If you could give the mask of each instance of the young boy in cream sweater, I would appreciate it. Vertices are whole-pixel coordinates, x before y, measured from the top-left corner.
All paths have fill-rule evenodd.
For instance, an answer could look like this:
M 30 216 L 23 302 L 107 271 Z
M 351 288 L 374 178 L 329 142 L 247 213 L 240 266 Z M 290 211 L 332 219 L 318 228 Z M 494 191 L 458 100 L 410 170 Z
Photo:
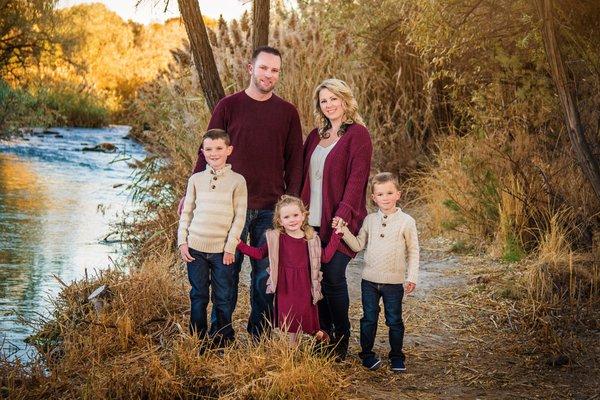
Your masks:
M 244 177 L 232 171 L 230 165 L 225 162 L 233 150 L 228 133 L 220 129 L 210 129 L 204 135 L 202 141 L 202 151 L 207 162 L 206 169 L 191 176 L 188 182 L 185 200 L 179 223 L 177 242 L 182 259 L 187 263 L 188 278 L 191 285 L 190 296 L 191 303 L 190 330 L 201 338 L 207 335 L 207 307 L 209 300 L 209 285 L 212 286 L 212 302 L 217 318 L 214 340 L 218 346 L 232 341 L 234 333 L 231 324 L 232 314 L 229 300 L 234 289 L 234 269 L 230 266 L 234 261 L 236 246 L 245 224 L 247 204 L 247 189 Z
M 381 365 L 381 361 L 373 351 L 380 308 L 379 303 L 383 299 L 386 324 L 389 328 L 389 340 L 391 349 L 389 355 L 392 371 L 397 372 L 405 371 L 405 356 L 402 350 L 404 331 L 402 316 L 402 300 L 405 293 L 409 294 L 414 291 L 418 279 L 419 257 L 419 248 L 415 220 L 396 206 L 400 196 L 397 178 L 391 173 L 384 172 L 373 176 L 371 183 L 372 198 L 379 210 L 368 215 L 356 237 L 349 231 L 344 221 L 337 217 L 333 220 L 332 224 L 338 234 L 343 234 L 343 239 L 351 249 L 358 252 L 366 248 L 364 257 L 365 265 L 362 275 L 361 290 L 363 313 L 360 323 L 360 341 L 362 350 L 360 356 L 363 366 L 371 370 L 377 370 Z

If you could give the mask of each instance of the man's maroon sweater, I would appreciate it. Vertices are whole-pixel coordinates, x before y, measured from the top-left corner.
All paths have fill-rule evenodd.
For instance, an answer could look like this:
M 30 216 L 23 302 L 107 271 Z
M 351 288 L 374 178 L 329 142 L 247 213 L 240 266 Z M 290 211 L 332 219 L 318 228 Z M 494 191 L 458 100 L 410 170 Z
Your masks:
M 298 196 L 300 188 L 302 172 L 302 139 L 300 119 L 296 107 L 273 94 L 267 101 L 257 101 L 248 96 L 244 90 L 221 99 L 213 111 L 208 129 L 218 128 L 226 130 L 231 138 L 231 143 L 234 147 L 232 154 L 228 160 L 234 171 L 244 176 L 248 190 L 248 209 L 272 209 L 281 196 L 285 193 Z M 194 173 L 204 170 L 206 165 L 205 159 L 199 148 Z
M 367 213 L 366 204 L 366 192 L 373 148 L 369 132 L 365 127 L 359 124 L 353 124 L 348 127 L 346 132 L 338 141 L 326 158 L 323 171 L 322 192 L 322 215 L 319 235 L 323 243 L 327 244 L 331 240 L 339 241 L 339 237 L 332 235 L 331 221 L 336 215 L 348 223 L 348 228 L 353 234 L 357 234 Z M 305 204 L 310 204 L 310 175 L 308 171 L 312 154 L 320 140 L 317 129 L 314 129 L 308 136 L 304 145 L 304 170 L 301 197 Z M 356 255 L 342 240 L 338 245 L 337 250 L 352 257 Z

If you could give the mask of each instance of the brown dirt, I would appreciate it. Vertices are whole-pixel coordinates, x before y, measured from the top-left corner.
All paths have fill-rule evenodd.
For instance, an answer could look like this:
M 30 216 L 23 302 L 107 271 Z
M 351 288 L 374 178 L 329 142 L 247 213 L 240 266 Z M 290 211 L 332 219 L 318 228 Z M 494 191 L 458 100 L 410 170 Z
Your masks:
M 356 356 L 359 350 L 358 333 L 360 314 L 360 257 L 353 261 L 349 268 L 348 276 L 351 298 L 351 319 L 353 330 L 351 348 L 352 355 L 340 368 L 340 372 L 350 375 L 350 383 L 347 389 L 348 398 L 365 399 L 459 398 L 522 399 L 541 398 L 594 399 L 600 396 L 600 333 L 597 329 L 578 333 L 576 341 L 582 349 L 568 365 L 557 367 L 548 366 L 547 362 L 553 355 L 510 316 L 503 303 L 490 300 L 502 287 L 503 276 L 511 269 L 511 265 L 492 261 L 484 257 L 452 255 L 448 252 L 449 244 L 441 239 L 427 241 L 423 244 L 421 258 L 421 282 L 414 296 L 406 297 L 404 305 L 404 318 L 406 327 L 405 344 L 407 373 L 392 374 L 387 363 L 387 329 L 381 316 L 375 348 L 386 364 L 376 372 L 364 370 Z

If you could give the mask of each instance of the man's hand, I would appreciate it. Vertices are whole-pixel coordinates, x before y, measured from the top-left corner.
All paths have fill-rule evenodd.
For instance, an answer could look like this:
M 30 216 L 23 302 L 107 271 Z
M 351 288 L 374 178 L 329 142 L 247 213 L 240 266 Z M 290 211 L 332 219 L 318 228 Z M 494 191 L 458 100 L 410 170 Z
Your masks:
M 186 262 L 191 262 L 195 260 L 195 258 L 194 258 L 190 255 L 189 250 L 188 244 L 182 244 L 179 248 L 182 260 Z
M 185 200 L 185 196 L 183 196 L 180 201 L 179 203 L 177 212 L 180 217 L 183 209 L 183 207 Z
M 226 265 L 230 265 L 233 263 L 235 259 L 235 255 L 231 253 L 225 252 L 224 251 L 223 260 L 223 264 Z
M 405 287 L 405 292 L 406 294 L 410 294 L 415 290 L 416 286 L 416 284 L 412 282 L 406 282 Z

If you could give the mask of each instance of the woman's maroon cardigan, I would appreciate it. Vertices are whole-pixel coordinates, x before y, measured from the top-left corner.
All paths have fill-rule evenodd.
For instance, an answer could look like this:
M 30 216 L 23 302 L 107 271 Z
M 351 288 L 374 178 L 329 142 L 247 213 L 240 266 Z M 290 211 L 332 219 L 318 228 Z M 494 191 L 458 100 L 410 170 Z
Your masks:
M 359 124 L 352 124 L 347 129 L 345 133 L 338 141 L 325 160 L 323 175 L 321 228 L 319 233 L 322 243 L 328 243 L 332 235 L 331 221 L 336 215 L 348 223 L 348 228 L 353 234 L 357 234 L 367 213 L 366 204 L 366 191 L 370 170 L 371 159 L 373 150 L 370 135 L 366 127 Z M 309 169 L 311 156 L 320 140 L 317 129 L 314 129 L 307 138 L 304 145 L 304 153 L 303 182 L 301 192 L 301 200 L 310 207 L 310 182 Z M 333 235 L 333 240 L 339 240 L 337 250 L 351 257 L 356 255 L 337 235 Z

